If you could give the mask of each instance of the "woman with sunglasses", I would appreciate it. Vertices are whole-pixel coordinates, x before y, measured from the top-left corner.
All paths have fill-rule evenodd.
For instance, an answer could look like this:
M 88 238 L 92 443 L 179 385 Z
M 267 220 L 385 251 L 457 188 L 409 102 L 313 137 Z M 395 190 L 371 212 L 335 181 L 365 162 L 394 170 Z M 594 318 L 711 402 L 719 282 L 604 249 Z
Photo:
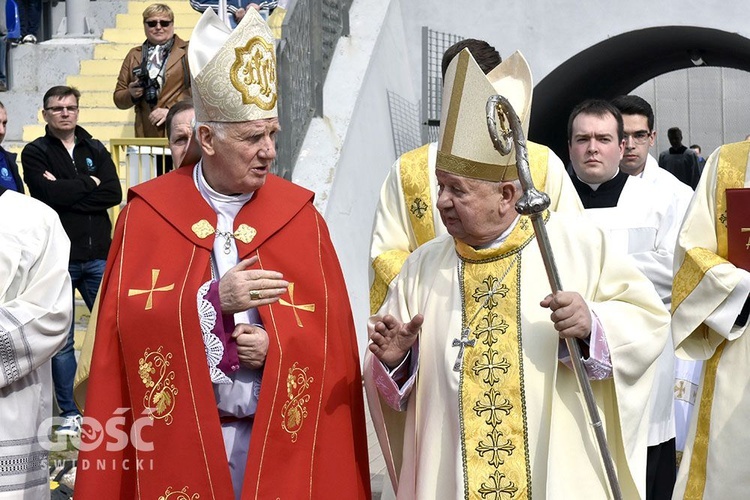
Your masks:
M 174 33 L 174 14 L 169 6 L 162 4 L 153 4 L 144 9 L 143 16 L 146 41 L 140 46 L 132 48 L 126 56 L 121 67 L 113 97 L 115 105 L 122 110 L 135 106 L 135 137 L 165 137 L 165 120 L 170 107 L 181 100 L 191 97 L 189 69 L 187 54 L 188 43 Z

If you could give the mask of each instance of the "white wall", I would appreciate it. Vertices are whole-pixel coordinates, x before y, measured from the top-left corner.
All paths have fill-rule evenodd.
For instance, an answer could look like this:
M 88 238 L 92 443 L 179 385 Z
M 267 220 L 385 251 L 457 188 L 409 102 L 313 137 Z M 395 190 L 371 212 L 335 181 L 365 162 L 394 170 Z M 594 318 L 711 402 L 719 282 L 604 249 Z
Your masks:
M 350 12 L 351 36 L 339 41 L 324 90 L 324 117 L 315 119 L 311 125 L 294 172 L 293 181 L 316 191 L 316 206 L 325 216 L 345 275 L 357 327 L 361 353 L 367 343 L 366 322 L 369 313 L 369 293 L 368 260 L 372 223 L 380 187 L 388 169 L 395 159 L 387 99 L 388 89 L 416 102 L 416 90 L 410 78 L 409 62 L 404 55 L 405 36 L 398 0 L 374 2 L 356 0 Z

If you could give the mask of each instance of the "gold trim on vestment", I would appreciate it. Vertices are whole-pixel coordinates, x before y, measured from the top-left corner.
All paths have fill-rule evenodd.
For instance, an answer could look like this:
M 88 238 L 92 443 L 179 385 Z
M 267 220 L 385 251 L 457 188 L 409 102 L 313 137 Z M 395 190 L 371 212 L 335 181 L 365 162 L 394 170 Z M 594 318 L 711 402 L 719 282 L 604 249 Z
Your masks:
M 716 204 L 716 219 L 715 226 L 717 230 L 717 254 L 726 259 L 728 255 L 727 245 L 726 204 L 726 189 L 744 188 L 745 182 L 745 173 L 750 147 L 750 141 L 723 146 L 720 151 L 718 160 L 716 190 L 715 194 Z
M 727 343 L 725 339 L 705 364 L 703 381 L 701 387 L 695 435 L 685 491 L 684 499 L 703 499 L 705 490 L 711 418 L 718 366 Z M 750 143 L 744 142 L 722 146 L 719 152 L 715 197 L 716 202 L 715 221 L 718 255 L 709 260 L 719 263 L 725 262 L 728 255 L 726 216 L 726 189 L 744 188 Z M 688 261 L 689 251 L 675 278 L 673 287 L 678 289 L 681 294 L 691 293 L 701 280 L 695 282 L 692 288 L 683 291 L 684 284 L 678 282 L 678 278 L 684 267 L 694 265 Z M 697 331 L 703 330 L 707 335 L 707 325 L 701 324 Z M 689 275 L 694 280 L 695 276 Z
M 409 219 L 418 247 L 435 238 L 434 219 L 433 215 L 434 205 L 431 195 L 430 180 L 431 170 L 429 166 L 429 144 L 403 154 L 399 161 L 399 171 L 404 201 L 406 210 L 409 215 Z
M 324 301 L 325 315 L 323 341 L 323 362 L 321 372 L 321 378 L 318 384 L 319 389 L 318 396 L 318 403 L 314 422 L 312 450 L 316 449 L 320 420 L 322 413 L 323 403 L 323 390 L 326 384 L 328 354 L 329 338 L 329 297 L 327 280 L 323 260 L 321 233 L 321 227 L 322 217 L 319 213 L 314 211 L 314 218 L 316 225 L 318 256 L 319 269 L 322 279 L 324 291 Z M 311 462 L 309 472 L 309 497 L 312 498 L 313 494 L 313 482 L 315 466 L 314 452 L 311 457 Z
M 172 487 L 171 486 L 166 489 L 164 494 L 158 497 L 158 500 L 200 500 L 200 494 L 196 493 L 192 494 L 188 493 L 188 487 L 186 486 L 179 490 L 172 491 Z
M 457 241 L 456 248 L 461 258 L 459 268 L 463 309 L 463 322 L 475 344 L 465 349 L 459 385 L 462 459 L 466 497 L 472 499 L 497 498 L 529 498 L 531 491 L 531 479 L 525 404 L 520 303 L 521 251 L 534 237 L 532 225 L 527 223 L 527 217 L 523 216 L 508 238 L 499 248 L 478 250 Z
M 534 143 L 530 141 L 527 141 L 527 146 L 531 176 L 535 188 L 540 191 L 545 191 L 546 189 L 548 171 L 549 155 L 549 148 L 545 146 Z
M 721 264 L 727 263 L 728 261 L 709 250 L 699 247 L 694 247 L 687 251 L 683 262 L 676 274 L 673 282 L 672 295 L 672 312 L 674 313 L 681 304 L 695 289 L 709 270 L 714 267 Z
M 143 357 L 139 359 L 139 366 L 138 371 L 142 382 L 148 390 L 143 399 L 143 404 L 151 420 L 164 420 L 166 425 L 170 425 L 173 420 L 172 414 L 175 407 L 178 390 L 173 381 L 176 377 L 174 370 L 167 370 L 170 365 L 171 353 L 162 353 L 162 345 L 152 352 L 149 347 L 145 351 Z M 151 377 L 158 371 L 157 381 Z
M 505 165 L 478 162 L 460 157 L 451 154 L 437 151 L 436 169 L 464 177 L 495 182 L 516 180 L 518 177 L 518 172 L 515 164 Z
M 436 169 L 464 177 L 495 182 L 515 180 L 519 177 L 515 163 L 507 165 L 481 163 L 438 151 L 436 161 Z M 549 155 L 549 148 L 532 142 L 527 142 L 527 150 L 529 157 L 529 163 L 534 187 L 543 192 L 546 186 Z
M 457 125 L 464 85 L 466 81 L 466 75 L 469 64 L 469 54 L 463 51 L 457 55 L 458 59 L 451 96 L 449 102 L 449 108 L 447 113 L 442 136 L 442 142 L 441 147 L 447 151 L 451 151 L 453 147 L 453 143 L 456 132 Z
M 402 250 L 390 250 L 381 254 L 373 260 L 372 265 L 374 272 L 374 277 L 370 292 L 370 308 L 371 314 L 375 314 L 381 307 L 386 297 L 390 283 L 399 273 L 406 259 L 411 254 Z
M 702 385 L 702 390 L 698 409 L 697 424 L 687 481 L 685 489 L 684 500 L 696 500 L 703 499 L 706 481 L 707 463 L 711 418 L 717 371 L 720 359 L 727 344 L 726 339 L 718 346 L 710 359 L 706 362 L 704 379 Z

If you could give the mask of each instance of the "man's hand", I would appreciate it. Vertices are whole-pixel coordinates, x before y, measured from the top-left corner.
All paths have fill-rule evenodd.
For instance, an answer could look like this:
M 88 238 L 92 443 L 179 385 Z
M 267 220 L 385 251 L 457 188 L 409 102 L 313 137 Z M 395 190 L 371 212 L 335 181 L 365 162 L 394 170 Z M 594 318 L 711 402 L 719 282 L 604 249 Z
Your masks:
M 389 314 L 382 318 L 375 318 L 375 322 L 372 328 L 373 332 L 370 337 L 371 343 L 368 348 L 378 359 L 391 369 L 397 367 L 404 359 L 409 351 L 416 341 L 424 319 L 423 315 L 417 314 L 405 325 Z
M 160 126 L 165 123 L 166 117 L 168 113 L 168 109 L 164 108 L 154 108 L 150 113 L 148 118 L 151 123 L 155 126 Z
M 143 96 L 144 90 L 140 85 L 140 81 L 136 80 L 128 84 L 128 90 L 133 100 L 139 99 Z
M 238 24 L 244 17 L 247 11 L 243 8 L 238 8 L 235 12 L 234 16 L 235 20 Z
M 289 283 L 283 279 L 283 275 L 275 271 L 255 269 L 247 269 L 258 261 L 259 257 L 255 256 L 241 262 L 226 272 L 221 278 L 219 284 L 219 295 L 222 312 L 227 315 L 278 302 L 280 296 L 286 292 Z
M 243 367 L 251 369 L 259 369 L 263 368 L 268 351 L 269 343 L 269 338 L 267 332 L 262 328 L 257 326 L 246 324 L 237 324 L 232 334 L 232 338 L 236 339 L 238 356 L 240 362 Z
M 49 171 L 45 171 L 43 174 L 43 178 L 50 181 L 56 181 L 56 177 L 50 172 Z
M 587 339 L 591 332 L 591 313 L 586 303 L 580 294 L 573 292 L 560 291 L 554 294 L 548 295 L 540 304 L 542 307 L 549 308 L 553 311 L 550 317 L 554 324 L 555 329 L 559 332 L 560 337 L 565 338 L 574 338 Z

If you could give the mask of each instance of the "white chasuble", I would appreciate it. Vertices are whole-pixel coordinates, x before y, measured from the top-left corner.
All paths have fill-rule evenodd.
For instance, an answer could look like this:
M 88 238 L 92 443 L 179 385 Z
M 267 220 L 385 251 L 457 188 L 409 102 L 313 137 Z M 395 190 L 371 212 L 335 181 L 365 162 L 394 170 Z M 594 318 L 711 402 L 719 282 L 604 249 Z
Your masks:
M 607 484 L 573 372 L 558 360 L 559 337 L 550 319 L 550 310 L 538 305 L 549 292 L 549 284 L 530 220 L 523 216 L 505 242 L 498 248 L 474 250 L 444 235 L 420 247 L 407 260 L 379 313 L 392 314 L 404 322 L 421 312 L 425 318 L 419 338 L 419 363 L 416 382 L 409 395 L 405 415 L 387 406 L 379 396 L 370 366 L 377 361 L 369 352 L 364 373 L 373 420 L 400 499 L 469 498 L 581 498 L 606 498 Z M 625 497 L 644 498 L 645 484 L 648 390 L 652 382 L 655 362 L 663 345 L 668 316 L 651 284 L 620 254 L 611 251 L 602 232 L 580 220 L 553 213 L 546 224 L 564 288 L 582 294 L 602 325 L 612 358 L 613 378 L 592 383 Z M 453 369 L 463 345 L 459 372 Z
M 72 296 L 68 267 L 70 243 L 56 213 L 43 203 L 13 191 L 6 191 L 0 195 L 0 314 L 0 499 L 49 498 L 48 452 L 51 444 L 46 436 L 51 432 L 53 390 L 50 359 L 65 343 L 72 320 Z M 53 449 L 60 449 L 60 444 L 55 444 Z
M 747 335 L 747 322 L 737 325 L 737 320 L 750 291 L 750 273 L 727 261 L 726 188 L 750 188 L 747 165 L 750 154 L 750 141 L 722 146 L 709 157 L 680 231 L 675 257 L 672 332 L 677 355 L 691 359 L 704 360 L 697 401 L 693 413 L 675 488 L 674 498 L 701 499 L 747 498 L 750 458 L 748 448 L 747 417 L 750 413 L 750 395 L 747 390 L 750 383 L 750 341 Z

